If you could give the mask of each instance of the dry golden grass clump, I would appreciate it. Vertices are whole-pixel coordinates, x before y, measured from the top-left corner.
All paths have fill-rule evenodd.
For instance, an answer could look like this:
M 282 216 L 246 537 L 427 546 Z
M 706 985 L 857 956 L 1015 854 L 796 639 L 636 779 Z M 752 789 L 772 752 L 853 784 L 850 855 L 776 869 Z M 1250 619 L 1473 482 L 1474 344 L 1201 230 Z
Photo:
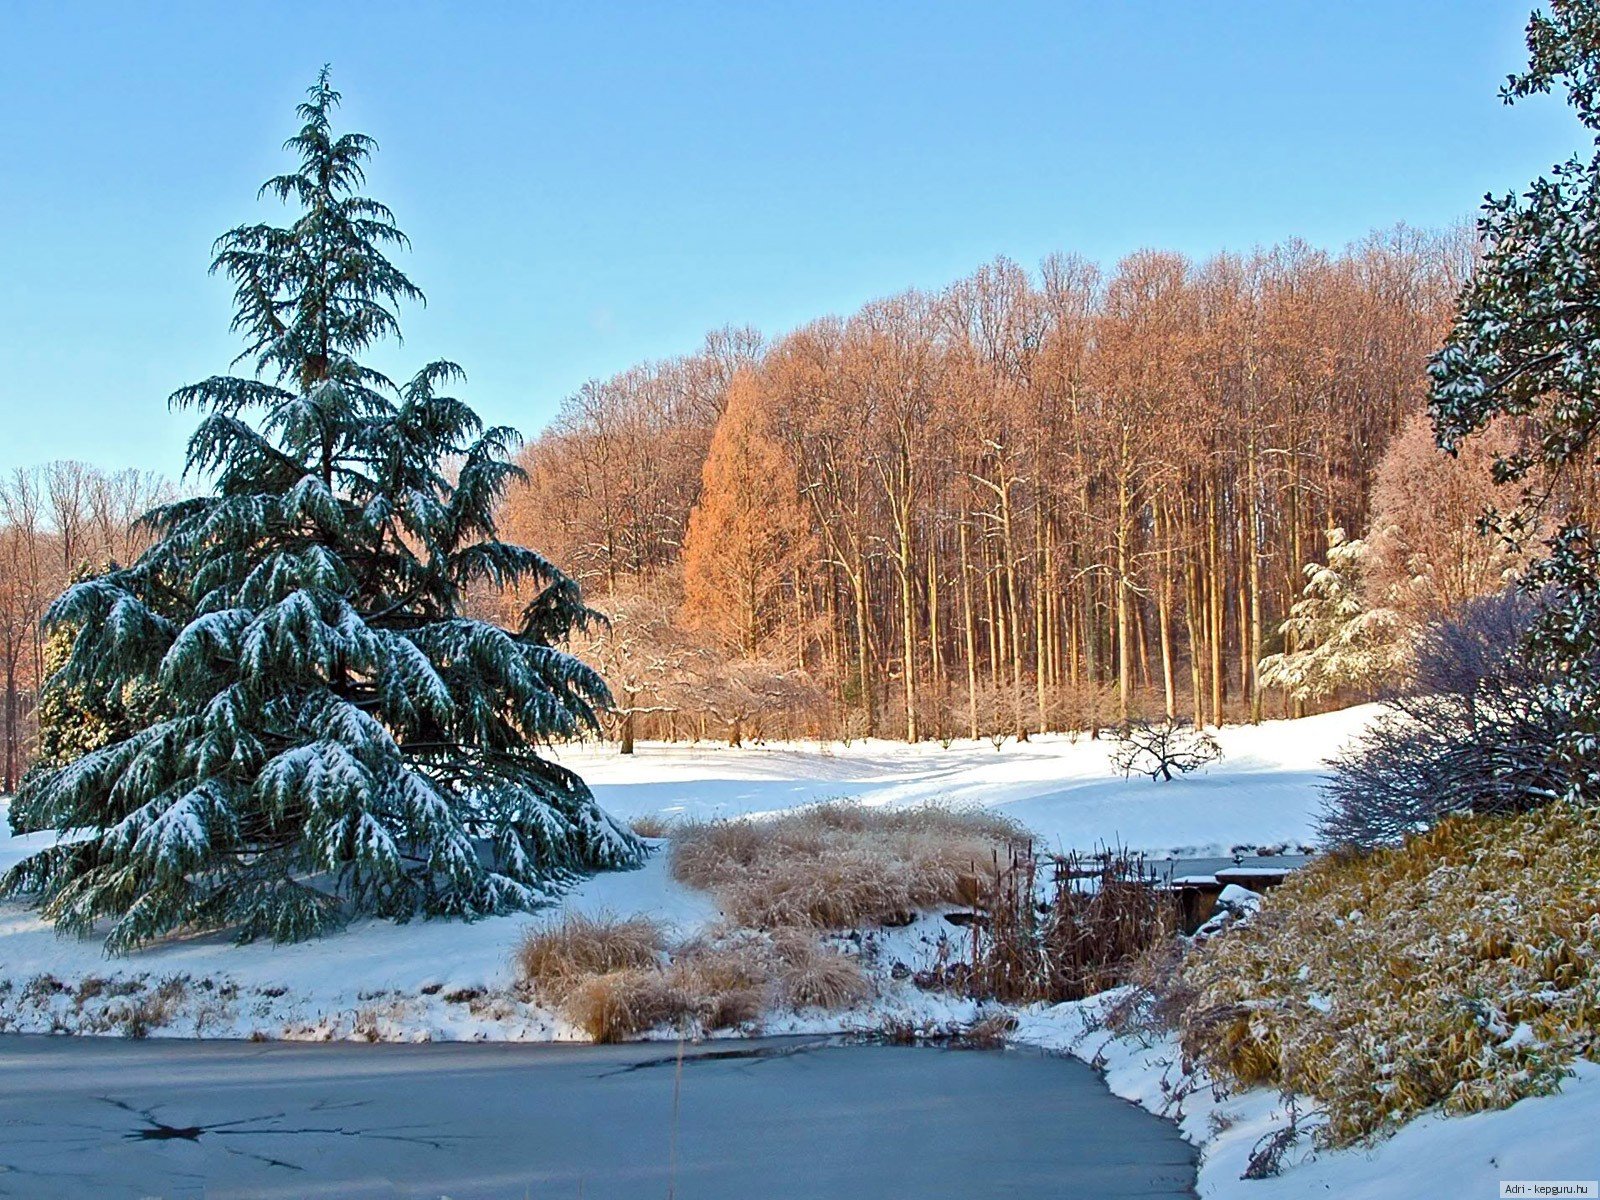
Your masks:
M 773 952 L 776 963 L 775 975 L 781 1002 L 791 1008 L 815 1007 L 827 1010 L 844 1008 L 869 998 L 872 988 L 857 961 L 822 945 L 809 932 L 793 929 L 775 931 L 772 937 Z
M 943 904 L 972 904 L 1011 846 L 1027 839 L 1018 825 L 993 813 L 929 805 L 910 809 L 869 808 L 858 803 L 834 802 L 760 819 L 680 824 L 673 832 L 671 871 L 676 880 L 712 893 L 724 913 L 737 924 L 763 929 L 790 927 L 840 929 L 889 920 Z
M 520 947 L 517 960 L 522 983 L 537 999 L 558 1009 L 564 1018 L 599 1042 L 614 1042 L 662 1027 L 707 1030 L 752 1026 L 773 1008 L 843 1008 L 866 998 L 872 989 L 855 960 L 822 945 L 811 932 L 785 929 L 769 935 L 748 931 L 693 940 L 666 954 L 662 928 L 645 918 L 618 919 L 569 916 L 561 924 L 530 934 Z
M 1186 962 L 1182 983 L 1194 996 L 1179 1024 L 1185 1051 L 1220 1077 L 1287 1088 L 1319 1099 L 1328 1114 L 1322 1144 L 1337 1146 L 1384 1134 L 1433 1105 L 1455 1114 L 1504 1107 L 1521 1097 L 1553 1090 L 1575 1056 L 1600 1061 L 1600 811 L 1554 805 L 1516 817 L 1452 818 L 1401 848 L 1316 862 L 1268 895 L 1256 920 L 1210 942 Z
M 683 999 L 674 991 L 665 973 L 658 968 L 646 969 L 627 969 L 580 977 L 566 994 L 559 1008 L 563 1017 L 586 1033 L 597 1043 L 617 1042 L 658 1027 L 678 1023 L 684 1016 Z
M 629 822 L 630 829 L 640 837 L 651 839 L 664 839 L 670 836 L 675 825 L 673 818 L 657 814 L 646 814 L 632 818 Z
M 625 970 L 646 970 L 658 967 L 665 955 L 666 937 L 660 926 L 643 916 L 626 919 L 569 915 L 559 924 L 530 932 L 517 948 L 517 964 L 521 981 L 540 999 L 559 1003 L 576 984 L 590 976 Z

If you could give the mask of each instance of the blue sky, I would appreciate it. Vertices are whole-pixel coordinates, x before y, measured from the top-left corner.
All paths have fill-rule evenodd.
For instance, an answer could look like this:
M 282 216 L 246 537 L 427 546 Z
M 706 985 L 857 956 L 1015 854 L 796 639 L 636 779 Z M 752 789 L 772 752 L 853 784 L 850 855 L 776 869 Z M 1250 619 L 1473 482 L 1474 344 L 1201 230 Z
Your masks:
M 284 165 L 293 105 L 325 59 L 345 95 L 344 122 L 380 140 L 370 191 L 392 205 L 416 249 L 402 261 L 431 303 L 403 314 L 407 345 L 378 361 L 396 372 L 442 355 L 467 368 L 466 396 L 489 418 L 534 433 L 583 380 L 696 347 L 706 329 L 736 322 L 772 333 L 910 286 L 937 287 L 1001 253 L 1029 265 L 1056 249 L 1107 261 L 1146 245 L 1201 255 L 1299 236 L 1333 248 L 1395 221 L 1435 227 L 1471 214 L 1483 192 L 1517 187 L 1581 145 L 1578 126 L 1553 99 L 1504 108 L 1495 87 L 1522 64 L 1527 3 L 1481 0 L 1173 0 L 1169 2 L 593 4 L 249 3 L 82 4 L 0 0 L 0 448 L 0 469 L 65 457 L 178 472 L 193 414 L 168 415 L 164 399 L 178 385 L 224 370 L 235 352 L 226 282 L 205 275 L 212 238 L 256 213 L 255 188 Z

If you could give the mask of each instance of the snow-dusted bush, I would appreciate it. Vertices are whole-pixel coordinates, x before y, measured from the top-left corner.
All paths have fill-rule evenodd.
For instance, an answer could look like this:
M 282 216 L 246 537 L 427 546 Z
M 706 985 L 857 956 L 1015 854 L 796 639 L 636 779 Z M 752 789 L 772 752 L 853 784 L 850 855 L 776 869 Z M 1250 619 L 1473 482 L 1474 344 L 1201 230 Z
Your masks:
M 1556 750 L 1573 721 L 1560 681 L 1533 668 L 1523 650 L 1528 631 L 1539 610 L 1537 598 L 1516 590 L 1468 602 L 1427 628 L 1418 639 L 1414 685 L 1390 701 L 1385 712 L 1334 760 L 1319 824 L 1321 837 L 1329 844 L 1367 847 L 1393 842 L 1453 812 L 1521 812 L 1565 793 Z
M 1135 722 L 1119 736 L 1111 757 L 1112 767 L 1126 778 L 1135 773 L 1147 775 L 1153 780 L 1171 781 L 1175 774 L 1186 774 L 1220 758 L 1223 752 L 1214 737 L 1183 719 L 1169 717 L 1157 722 L 1143 721 Z
M 1574 1057 L 1600 1059 L 1600 810 L 1558 802 L 1531 813 L 1491 817 L 1454 816 L 1400 848 L 1325 858 L 1296 873 L 1264 898 L 1259 914 L 1191 954 L 1183 969 L 1183 985 L 1194 993 L 1179 1022 L 1185 1052 L 1217 1078 L 1246 1086 L 1269 1085 L 1316 1099 L 1326 1115 L 1319 1140 L 1335 1146 L 1386 1133 L 1435 1104 L 1454 1114 L 1504 1107 L 1521 1097 L 1554 1090 Z

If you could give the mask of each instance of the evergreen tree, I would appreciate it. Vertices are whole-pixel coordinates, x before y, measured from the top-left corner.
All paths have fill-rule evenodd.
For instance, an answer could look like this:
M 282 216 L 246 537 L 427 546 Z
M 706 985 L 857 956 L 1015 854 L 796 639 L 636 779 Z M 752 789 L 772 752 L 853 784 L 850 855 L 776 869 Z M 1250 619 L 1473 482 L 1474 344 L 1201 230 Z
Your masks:
M 1600 452 L 1600 5 L 1593 0 L 1559 0 L 1532 17 L 1528 26 L 1529 70 L 1509 80 L 1501 95 L 1509 102 L 1562 85 L 1579 120 L 1592 132 L 1595 149 L 1555 167 L 1550 178 L 1537 179 L 1524 195 L 1507 194 L 1487 202 L 1479 227 L 1486 251 L 1463 297 L 1453 331 L 1431 365 L 1430 407 L 1440 447 L 1450 452 L 1503 417 L 1518 417 L 1534 434 L 1531 451 L 1497 455 L 1495 478 L 1525 487 L 1520 509 L 1490 521 L 1516 549 L 1532 541 L 1553 496 L 1567 497 L 1567 513 L 1524 578 L 1546 603 L 1529 640 L 1530 667 L 1550 679 L 1571 722 L 1550 750 L 1571 796 L 1600 799 L 1600 540 L 1593 526 Z
M 244 225 L 218 239 L 214 268 L 232 279 L 251 377 L 218 376 L 178 390 L 171 404 L 204 413 L 189 445 L 188 470 L 214 477 L 211 493 L 161 506 L 146 515 L 156 541 L 134 565 L 71 586 L 49 610 L 49 623 L 78 630 L 58 680 L 92 698 L 148 686 L 156 720 L 29 781 L 14 803 L 25 824 L 60 831 L 60 843 L 21 862 L 0 883 L 6 893 L 33 895 L 59 930 L 85 935 L 109 917 L 108 950 L 123 951 L 178 929 L 234 928 L 241 939 L 295 940 L 320 933 L 353 914 L 476 916 L 530 907 L 580 871 L 637 864 L 642 844 L 600 810 L 580 778 L 537 753 L 537 742 L 584 733 L 608 697 L 600 677 L 557 645 L 590 618 L 575 584 L 534 551 L 496 540 L 494 506 L 518 469 L 507 460 L 515 433 L 483 426 L 467 405 L 445 393 L 462 372 L 438 361 L 398 385 L 356 358 L 379 339 L 399 336 L 395 304 L 422 296 L 384 253 L 406 243 L 386 206 L 358 194 L 373 141 L 330 127 L 339 98 L 324 70 L 298 111 L 304 125 L 286 144 L 300 162 L 261 190 L 298 210 L 292 225 Z M 537 590 L 514 631 L 462 615 L 467 587 L 521 583 Z
M 119 688 L 91 690 L 70 684 L 63 673 L 78 631 L 64 622 L 51 628 L 42 645 L 45 678 L 36 709 L 37 732 L 36 755 L 25 777 L 25 783 L 41 773 L 59 769 L 89 753 L 130 735 L 157 718 L 158 697 L 149 685 L 130 682 Z M 93 578 L 93 571 L 80 571 L 75 583 Z
M 1298 649 L 1264 657 L 1257 671 L 1263 688 L 1280 688 L 1299 701 L 1322 699 L 1346 690 L 1370 694 L 1395 681 L 1406 669 L 1411 643 L 1404 619 L 1392 609 L 1369 606 L 1363 594 L 1363 581 L 1369 549 L 1364 540 L 1347 538 L 1344 530 L 1336 528 L 1328 531 L 1329 550 L 1326 564 L 1311 562 L 1303 568 L 1308 581 L 1279 632 Z

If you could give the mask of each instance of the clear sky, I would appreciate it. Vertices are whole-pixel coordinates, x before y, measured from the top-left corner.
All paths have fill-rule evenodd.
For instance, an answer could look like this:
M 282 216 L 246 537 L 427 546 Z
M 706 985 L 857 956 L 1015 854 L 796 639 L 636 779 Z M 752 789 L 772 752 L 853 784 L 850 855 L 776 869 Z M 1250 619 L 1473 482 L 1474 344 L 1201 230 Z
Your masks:
M 255 214 L 258 183 L 284 167 L 293 106 L 325 59 L 345 95 L 344 124 L 379 139 L 369 191 L 392 206 L 416 247 L 402 262 L 431 303 L 401 314 L 408 341 L 378 363 L 398 373 L 436 356 L 456 359 L 470 375 L 464 394 L 486 417 L 534 433 L 583 380 L 697 347 L 705 330 L 734 322 L 773 333 L 911 286 L 938 287 L 1000 253 L 1029 265 L 1056 249 L 1107 261 L 1146 245 L 1200 255 L 1296 237 L 1334 248 L 1395 221 L 1437 227 L 1471 214 L 1485 191 L 1517 187 L 1581 145 L 1578 127 L 1555 100 L 1502 107 L 1496 85 L 1521 64 L 1528 0 L 1040 0 L 1036 3 L 469 3 L 79 3 L 0 0 L 0 469 L 65 457 L 177 473 L 193 414 L 168 415 L 164 399 L 176 386 L 226 369 L 235 351 L 226 282 L 205 275 L 212 238 Z

